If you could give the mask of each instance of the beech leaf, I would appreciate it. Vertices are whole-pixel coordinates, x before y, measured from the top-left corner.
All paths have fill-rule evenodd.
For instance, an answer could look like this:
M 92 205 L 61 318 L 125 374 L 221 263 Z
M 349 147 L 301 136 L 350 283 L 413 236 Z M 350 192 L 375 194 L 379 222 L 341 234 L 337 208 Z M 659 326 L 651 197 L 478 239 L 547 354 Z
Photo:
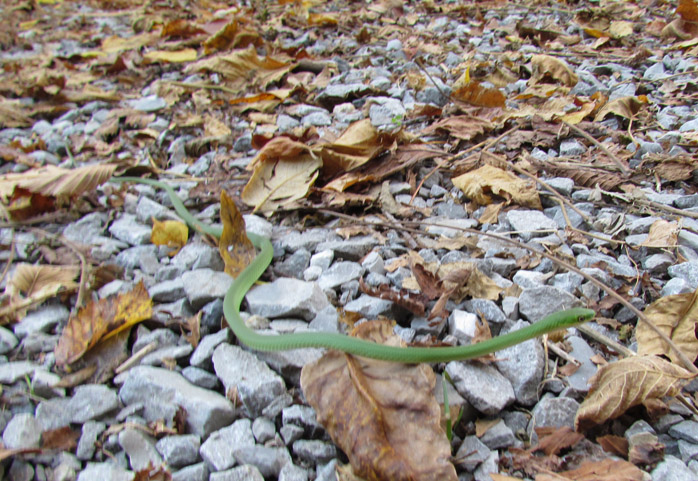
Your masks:
M 575 429 L 578 430 L 589 425 L 600 424 L 610 419 L 616 418 L 624 413 L 630 408 L 639 404 L 646 400 L 676 395 L 685 384 L 695 376 L 690 372 L 657 356 L 635 356 L 617 361 L 600 367 L 596 374 L 590 379 L 590 389 L 586 398 L 578 410 L 575 421 Z
M 306 398 L 316 411 L 319 422 L 325 427 L 335 443 L 343 450 L 349 459 L 354 473 L 368 480 L 386 480 L 453 481 L 457 479 L 455 469 L 450 462 L 450 444 L 440 425 L 440 407 L 434 396 L 435 376 L 431 368 L 425 364 L 411 365 L 355 357 L 336 351 L 329 351 L 320 359 L 304 366 L 301 375 L 301 386 Z M 398 345 L 402 342 L 392 333 L 392 323 L 373 321 L 361 324 L 356 330 L 359 337 L 382 341 L 387 344 Z

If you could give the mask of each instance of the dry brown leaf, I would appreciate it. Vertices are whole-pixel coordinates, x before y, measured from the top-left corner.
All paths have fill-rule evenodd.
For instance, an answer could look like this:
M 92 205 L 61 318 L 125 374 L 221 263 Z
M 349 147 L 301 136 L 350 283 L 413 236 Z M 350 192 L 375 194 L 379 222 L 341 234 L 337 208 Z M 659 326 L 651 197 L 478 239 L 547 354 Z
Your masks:
M 501 210 L 505 203 L 493 203 L 486 206 L 483 212 L 478 221 L 483 224 L 487 223 L 494 224 L 498 223 L 498 217 Z
M 501 422 L 501 418 L 488 419 L 484 419 L 478 418 L 475 422 L 475 430 L 476 428 L 475 435 L 480 439 L 489 429 Z
M 12 100 L 6 100 L 0 97 L 0 128 L 7 128 L 18 127 L 18 128 L 30 126 L 32 121 L 27 112 L 25 107 L 18 101 Z
M 249 265 L 256 255 L 255 249 L 252 243 L 249 239 L 246 234 L 245 222 L 242 215 L 233 201 L 224 190 L 221 193 L 221 201 L 220 216 L 223 226 L 223 230 L 219 242 L 219 252 L 224 261 L 225 267 L 225 272 L 232 277 L 235 278 Z
M 160 50 L 150 51 L 144 54 L 144 58 L 151 62 L 176 63 L 190 62 L 196 60 L 197 56 L 196 50 L 191 48 L 176 51 Z
M 440 408 L 433 394 L 435 379 L 432 369 L 424 364 L 406 365 L 349 356 L 337 351 L 329 351 L 323 358 L 304 367 L 301 374 L 301 386 L 306 398 L 316 411 L 318 420 L 327 430 L 334 441 L 347 455 L 356 474 L 368 480 L 375 481 L 389 479 L 393 481 L 412 480 L 456 481 L 457 475 L 450 461 L 450 445 L 440 425 Z M 375 321 L 361 324 L 357 329 L 360 337 L 399 345 L 400 341 L 392 332 L 391 323 Z
M 262 57 L 258 56 L 255 48 L 252 46 L 244 50 L 236 50 L 232 52 L 207 58 L 188 65 L 183 71 L 188 74 L 204 71 L 219 73 L 228 80 L 227 85 L 230 89 L 240 91 L 252 87 L 265 88 L 271 83 L 281 80 L 288 72 L 294 68 L 296 64 L 269 57 Z
M 223 137 L 231 135 L 232 131 L 225 123 L 212 115 L 206 114 L 204 117 L 204 135 L 207 137 Z
M 71 290 L 77 288 L 77 284 L 74 282 L 80 271 L 79 267 L 71 266 L 31 265 L 31 264 L 22 263 L 17 265 L 14 273 L 7 287 L 7 291 L 14 299 L 20 295 L 25 298 L 36 296 L 40 296 L 45 293 L 52 292 L 56 293 L 62 289 Z
M 564 60 L 548 55 L 535 55 L 531 58 L 532 70 L 532 74 L 528 84 L 533 85 L 541 83 L 548 78 L 559 82 L 568 87 L 574 87 L 578 81 L 578 76 L 571 70 L 569 66 Z
M 582 434 L 573 432 L 571 427 L 567 426 L 557 428 L 553 427 L 549 427 L 535 428 L 536 432 L 539 437 L 539 442 L 537 446 L 531 448 L 531 452 L 543 451 L 547 456 L 552 455 L 558 455 L 563 450 L 573 446 L 584 438 Z
M 676 395 L 685 384 L 695 376 L 690 372 L 657 356 L 638 355 L 620 360 L 601 367 L 589 381 L 590 389 L 586 398 L 578 410 L 575 421 L 575 429 L 579 430 L 588 425 L 599 424 L 622 415 L 628 409 L 641 403 L 646 399 L 658 398 Z
M 698 321 L 698 290 L 693 292 L 662 297 L 646 308 L 644 313 L 650 321 L 673 341 L 690 360 L 694 361 L 698 356 L 698 340 L 695 333 L 695 328 Z M 680 363 L 680 360 L 674 351 L 659 338 L 655 332 L 641 321 L 637 326 L 635 332 L 638 343 L 638 354 L 645 355 L 667 355 L 673 362 Z
M 506 97 L 498 88 L 486 87 L 481 83 L 475 80 L 471 81 L 458 87 L 453 89 L 451 96 L 456 99 L 467 103 L 471 105 L 483 107 L 495 107 L 504 108 L 506 104 Z
M 93 164 L 73 169 L 65 169 L 50 165 L 18 174 L 7 174 L 0 177 L 0 194 L 7 200 L 8 194 L 17 186 L 45 196 L 76 196 L 91 190 L 110 179 L 116 168 L 116 165 L 108 164 Z
M 492 479 L 492 481 L 522 481 L 522 478 L 518 478 L 506 475 L 499 474 L 495 473 L 490 473 L 488 474 Z
M 632 96 L 624 97 L 613 100 L 605 104 L 596 114 L 594 120 L 596 122 L 602 121 L 608 114 L 612 114 L 629 119 L 634 118 L 644 104 L 648 103 L 647 96 L 641 95 L 636 97 Z
M 632 435 L 629 441 L 628 461 L 636 465 L 643 466 L 654 465 L 664 459 L 664 444 L 660 442 L 657 436 L 649 432 L 645 432 Z
M 596 442 L 601 445 L 604 451 L 611 453 L 624 458 L 627 457 L 629 444 L 628 446 L 628 440 L 624 437 L 612 435 L 607 435 L 596 438 Z
M 54 449 L 62 451 L 72 451 L 77 445 L 77 440 L 81 435 L 80 431 L 75 431 L 70 428 L 70 426 L 65 426 L 60 428 L 44 431 L 41 435 L 41 445 L 42 449 L 50 450 Z
M 470 199 L 480 205 L 488 205 L 494 202 L 492 194 L 506 199 L 507 204 L 513 203 L 536 209 L 542 209 L 536 186 L 508 172 L 490 165 L 484 165 L 476 170 L 451 179 L 453 184 L 457 187 Z
M 467 115 L 461 115 L 457 116 L 450 116 L 440 120 L 423 130 L 423 134 L 431 134 L 435 132 L 443 131 L 456 138 L 468 141 L 479 135 L 494 129 L 494 125 L 488 120 L 473 116 Z
M 144 285 L 141 281 L 131 291 L 97 301 L 92 301 L 75 315 L 70 318 L 62 333 L 54 352 L 57 365 L 64 365 L 74 362 L 82 357 L 86 352 L 100 341 L 116 334 L 139 322 L 150 318 L 152 313 L 152 302 Z
M 286 158 L 281 158 L 274 160 L 266 160 L 257 164 L 251 177 L 241 194 L 241 199 L 247 204 L 254 207 L 254 211 L 259 211 L 267 213 L 271 213 L 282 207 L 287 207 L 306 196 L 317 178 L 322 163 L 321 159 L 311 154 L 304 154 L 292 159 Z
M 645 241 L 641 243 L 641 246 L 659 248 L 671 248 L 677 246 L 678 238 L 680 227 L 677 222 L 671 222 L 663 219 L 659 219 L 653 223 L 650 227 L 648 238 Z
M 187 225 L 180 221 L 172 220 L 159 221 L 153 217 L 153 225 L 151 233 L 151 243 L 160 246 L 167 246 L 175 249 L 168 254 L 172 256 L 176 255 L 187 242 L 188 238 L 188 229 Z
M 204 51 L 206 55 L 231 48 L 241 49 L 253 45 L 260 46 L 263 42 L 258 32 L 244 26 L 247 22 L 245 18 L 234 18 L 213 35 L 204 42 Z
M 359 280 L 359 287 L 362 292 L 370 296 L 391 301 L 418 316 L 423 316 L 425 313 L 427 299 L 422 295 L 409 292 L 402 289 L 399 291 L 394 290 L 386 284 L 382 284 L 377 287 L 367 286 L 361 277 Z
M 346 172 L 359 167 L 380 154 L 396 148 L 395 135 L 378 132 L 371 124 L 370 119 L 363 119 L 350 125 L 341 136 L 331 143 L 318 146 L 315 151 L 323 160 L 323 174 L 330 176 Z
M 534 481 L 643 481 L 645 478 L 645 473 L 634 465 L 624 460 L 606 459 L 599 461 L 586 461 L 578 469 L 552 474 L 554 473 L 537 474 Z

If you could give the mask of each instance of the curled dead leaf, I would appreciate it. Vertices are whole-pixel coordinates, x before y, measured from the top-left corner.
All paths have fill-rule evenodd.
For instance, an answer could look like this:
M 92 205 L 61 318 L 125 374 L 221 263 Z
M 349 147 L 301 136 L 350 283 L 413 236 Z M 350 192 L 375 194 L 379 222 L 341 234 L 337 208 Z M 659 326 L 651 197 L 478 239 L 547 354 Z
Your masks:
M 659 357 L 646 355 L 627 358 L 600 367 L 596 374 L 590 380 L 590 389 L 586 398 L 578 410 L 575 421 L 575 429 L 579 430 L 589 425 L 600 424 L 610 419 L 616 418 L 632 407 L 641 404 L 644 400 L 676 395 L 680 390 L 694 375 L 686 370 Z
M 557 81 L 568 87 L 574 87 L 578 81 L 578 77 L 564 60 L 548 55 L 534 55 L 531 59 L 532 69 L 532 74 L 529 80 L 529 85 L 535 85 L 541 83 L 547 78 Z

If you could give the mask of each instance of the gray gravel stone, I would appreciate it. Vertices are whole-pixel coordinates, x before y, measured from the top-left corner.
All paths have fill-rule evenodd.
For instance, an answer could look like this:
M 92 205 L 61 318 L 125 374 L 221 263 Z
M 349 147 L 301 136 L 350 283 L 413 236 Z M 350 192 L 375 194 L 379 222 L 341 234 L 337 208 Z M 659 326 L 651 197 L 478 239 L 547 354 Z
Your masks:
M 200 463 L 185 467 L 176 472 L 172 473 L 172 481 L 209 481 L 209 470 L 205 463 Z
M 1 326 L 0 327 L 0 355 L 6 354 L 16 347 L 19 341 L 15 335 L 9 330 Z
M 651 473 L 652 481 L 694 481 L 698 479 L 698 475 L 692 471 L 680 460 L 673 456 L 667 455 L 663 461 L 657 465 Z
M 587 148 L 575 139 L 566 139 L 561 142 L 560 147 L 560 156 L 579 156 L 585 153 Z
M 5 448 L 10 449 L 34 448 L 39 447 L 40 443 L 42 430 L 39 423 L 31 413 L 20 413 L 14 415 L 3 431 L 2 440 Z
M 561 289 L 550 286 L 537 287 L 524 289 L 519 298 L 519 312 L 523 317 L 531 322 L 536 322 L 544 317 L 557 311 L 574 307 L 579 307 L 583 304 L 578 299 L 571 294 Z
M 113 222 L 109 228 L 109 232 L 117 239 L 134 246 L 146 244 L 150 242 L 151 228 L 139 223 L 134 215 L 128 214 L 123 214 L 120 218 Z
M 251 465 L 256 467 L 265 478 L 277 478 L 282 468 L 286 465 L 292 462 L 291 457 L 288 451 L 285 447 L 268 447 L 255 444 L 256 445 L 237 447 L 234 451 L 234 455 L 238 463 L 245 465 Z
M 82 425 L 82 431 L 78 443 L 76 454 L 78 459 L 85 461 L 92 459 L 96 448 L 96 441 L 99 436 L 106 428 L 106 424 L 101 422 L 89 421 Z
M 215 248 L 200 242 L 190 242 L 183 247 L 172 259 L 172 265 L 181 268 L 182 272 L 190 270 L 201 269 L 211 269 L 215 271 L 222 271 L 224 268 L 224 263 L 220 255 L 219 251 Z
M 150 467 L 160 466 L 163 460 L 155 448 L 155 440 L 140 430 L 127 428 L 119 433 L 118 438 L 119 445 L 122 447 L 128 456 L 131 469 L 135 471 L 140 471 Z
M 270 369 L 267 365 L 252 354 L 236 346 L 232 346 L 224 343 L 219 345 L 214 351 L 212 359 L 214 370 L 225 387 L 226 391 L 235 388 L 249 414 L 255 417 L 259 416 L 267 405 L 286 391 L 285 384 L 282 378 Z
M 557 224 L 554 220 L 547 217 L 541 211 L 533 210 L 512 210 L 507 213 L 506 217 L 513 230 L 517 231 L 523 240 L 528 240 L 533 237 L 545 235 L 548 233 L 536 231 L 557 231 Z
M 166 436 L 157 441 L 155 447 L 166 463 L 171 467 L 178 468 L 193 464 L 199 459 L 200 438 L 196 435 L 173 435 L 171 436 Z
M 186 271 L 182 276 L 182 280 L 184 284 L 184 289 L 188 300 L 191 306 L 196 310 L 215 299 L 222 299 L 232 283 L 234 279 L 223 272 L 218 272 L 208 268 Z
M 287 463 L 281 470 L 278 477 L 278 481 L 308 481 L 308 471 L 291 463 Z
M 364 269 L 361 265 L 355 262 L 347 261 L 335 262 L 329 269 L 322 273 L 317 282 L 322 290 L 332 289 L 358 279 L 363 275 Z
M 28 314 L 18 323 L 13 326 L 14 333 L 17 338 L 21 339 L 33 333 L 38 332 L 50 333 L 57 325 L 66 323 L 70 314 L 69 310 L 64 305 L 49 305 L 38 309 Z
M 167 415 L 174 414 L 171 408 L 181 406 L 187 411 L 187 417 L 186 422 L 188 431 L 204 438 L 217 429 L 230 423 L 235 413 L 232 403 L 218 393 L 199 388 L 191 384 L 179 374 L 165 369 L 147 366 L 139 366 L 130 370 L 119 392 L 119 396 L 124 404 L 143 403 L 144 407 L 144 414 L 146 418 L 155 420 L 163 418 L 163 413 Z
M 135 473 L 124 469 L 111 462 L 105 462 L 103 463 L 88 463 L 86 467 L 79 473 L 77 481 L 103 481 L 107 480 L 114 481 L 132 481 L 135 477 Z
M 687 420 L 674 425 L 668 431 L 671 436 L 677 439 L 682 439 L 691 443 L 698 444 L 698 422 Z
M 32 377 L 36 369 L 41 369 L 41 366 L 31 361 L 16 361 L 12 362 L 0 363 L 0 383 L 5 384 L 12 384 L 23 378 L 26 376 Z
M 510 382 L 492 366 L 469 362 L 456 362 L 447 363 L 446 369 L 457 391 L 476 409 L 485 415 L 495 415 L 515 400 L 515 394 Z
M 117 409 L 119 404 L 116 392 L 104 385 L 94 384 L 86 385 L 77 386 L 68 406 L 70 411 L 69 413 L 71 422 L 76 423 L 83 423 L 101 416 Z
M 254 287 L 247 293 L 246 299 L 251 313 L 268 318 L 291 317 L 300 317 L 310 322 L 317 314 L 329 305 L 328 299 L 316 283 L 287 278 L 280 278 L 271 283 Z
M 471 435 L 465 437 L 455 456 L 458 461 L 458 465 L 463 467 L 467 472 L 473 472 L 490 454 L 490 449 L 479 439 L 475 436 Z
M 212 473 L 210 476 L 209 481 L 264 481 L 264 478 L 256 467 L 248 465 L 245 465 L 224 471 Z
M 326 463 L 337 457 L 337 450 L 335 446 L 328 442 L 317 440 L 308 440 L 302 439 L 294 442 L 292 446 L 293 453 L 306 463 L 318 464 Z
M 496 363 L 497 369 L 509 380 L 514 390 L 517 402 L 525 406 L 530 406 L 536 403 L 538 399 L 538 387 L 543 378 L 546 358 L 542 344 L 539 339 L 531 339 L 522 343 L 509 347 L 498 352 L 496 357 L 500 360 Z M 525 327 L 529 324 L 520 321 L 515 324 L 506 332 L 511 332 Z
M 201 446 L 199 451 L 204 461 L 216 471 L 223 471 L 235 465 L 236 459 L 234 455 L 234 451 L 245 446 L 254 446 L 255 442 L 251 427 L 251 421 L 248 419 L 240 419 L 231 425 L 213 432 Z
M 557 428 L 567 426 L 574 429 L 574 419 L 580 404 L 573 399 L 564 397 L 557 398 L 553 397 L 544 397 L 535 407 L 532 412 L 533 416 L 529 424 L 529 430 L 538 427 L 553 427 Z
M 566 378 L 570 387 L 579 392 L 586 393 L 589 388 L 588 380 L 597 372 L 597 366 L 593 363 L 591 359 L 595 354 L 595 352 L 584 339 L 578 336 L 571 336 L 566 339 L 571 348 L 570 355 L 581 363 L 580 367 L 572 374 Z
M 512 430 L 507 426 L 503 420 L 500 420 L 499 422 L 492 426 L 484 433 L 480 439 L 491 450 L 509 447 L 515 445 L 517 441 Z

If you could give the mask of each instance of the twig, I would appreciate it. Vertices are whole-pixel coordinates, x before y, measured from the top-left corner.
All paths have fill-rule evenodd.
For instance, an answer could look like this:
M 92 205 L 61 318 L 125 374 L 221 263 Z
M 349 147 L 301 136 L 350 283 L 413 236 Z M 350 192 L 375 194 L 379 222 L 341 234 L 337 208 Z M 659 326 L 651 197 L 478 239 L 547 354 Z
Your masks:
M 587 325 L 580 325 L 575 327 L 579 331 L 585 335 L 619 353 L 627 357 L 636 355 L 636 353 L 599 332 Z
M 512 239 L 488 232 L 483 232 L 473 229 L 437 223 L 433 223 L 429 226 L 449 228 L 473 235 L 482 236 L 495 239 L 510 245 L 527 250 L 546 258 L 571 272 L 577 273 L 588 281 L 601 289 L 635 314 L 640 322 L 644 323 L 664 342 L 673 350 L 687 369 L 693 373 L 698 373 L 698 368 L 693 363 L 669 337 L 656 326 L 638 309 L 613 289 L 575 266 L 552 255 Z M 391 223 L 362 221 L 350 215 L 342 214 L 321 208 L 319 211 L 329 215 L 350 220 L 357 224 L 379 226 L 395 229 L 404 229 L 414 233 L 435 237 L 437 235 L 417 229 Z M 407 221 L 404 223 L 419 227 L 422 223 Z
M 597 147 L 607 154 L 624 174 L 628 174 L 629 170 L 622 162 L 619 158 L 618 158 L 599 142 L 590 135 L 581 129 L 565 121 L 562 121 L 563 124 L 592 143 Z
M 4 280 L 8 273 L 14 259 L 15 253 L 15 231 L 16 230 L 12 229 L 12 234 L 10 248 L 9 256 L 6 264 L 0 277 L 0 283 Z
M 115 369 L 115 373 L 119 374 L 129 369 L 157 347 L 157 343 L 154 341 L 140 349 L 120 365 Z
M 564 360 L 569 363 L 579 366 L 582 364 L 576 359 L 559 347 L 555 343 L 548 340 L 547 345 L 548 349 L 558 356 L 560 358 Z
M 415 62 L 431 81 L 435 88 L 439 91 L 442 96 L 450 101 L 454 101 L 452 96 L 443 91 L 440 86 L 436 83 L 430 73 L 426 69 L 419 57 L 415 57 Z

